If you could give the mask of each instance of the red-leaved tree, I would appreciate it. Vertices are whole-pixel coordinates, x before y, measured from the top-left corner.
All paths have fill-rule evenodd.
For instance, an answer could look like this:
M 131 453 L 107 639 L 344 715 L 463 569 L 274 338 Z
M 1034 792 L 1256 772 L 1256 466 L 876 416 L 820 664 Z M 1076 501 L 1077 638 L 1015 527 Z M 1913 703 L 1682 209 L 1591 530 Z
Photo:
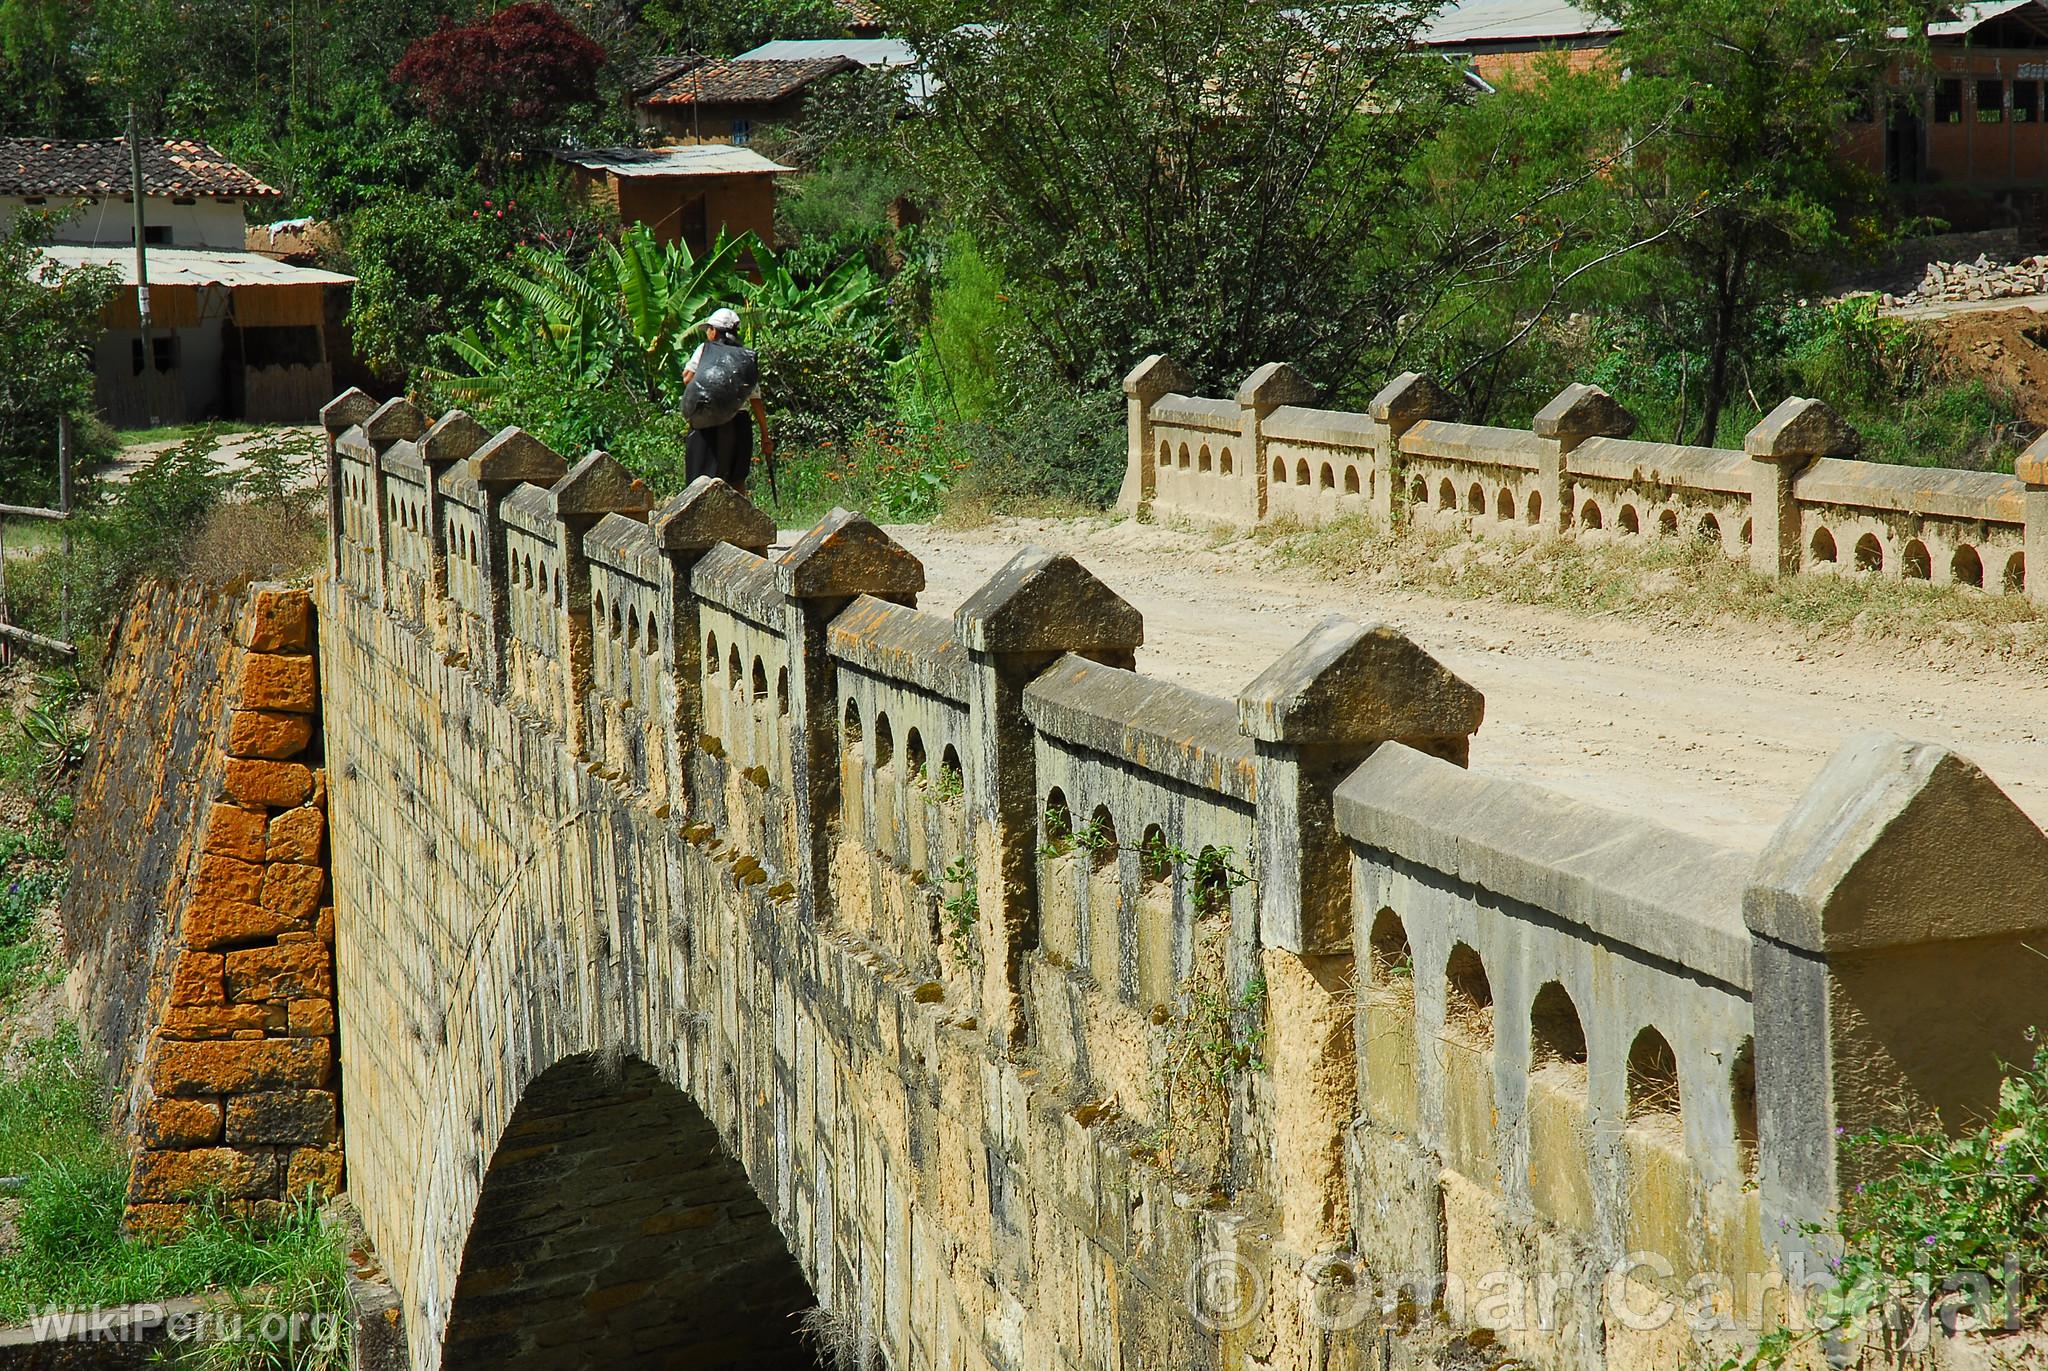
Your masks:
M 480 22 L 457 26 L 444 17 L 436 32 L 412 42 L 391 74 L 394 81 L 409 90 L 432 120 L 474 139 L 485 156 L 529 146 L 547 133 L 569 107 L 595 99 L 595 79 L 605 51 L 548 4 L 524 0 Z

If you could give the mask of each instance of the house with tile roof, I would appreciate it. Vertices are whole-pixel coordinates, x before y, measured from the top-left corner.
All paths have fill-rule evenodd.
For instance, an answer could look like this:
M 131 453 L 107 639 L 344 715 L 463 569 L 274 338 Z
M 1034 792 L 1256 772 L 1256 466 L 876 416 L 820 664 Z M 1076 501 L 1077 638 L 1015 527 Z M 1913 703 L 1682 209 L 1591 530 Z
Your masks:
M 637 106 L 642 126 L 664 140 L 681 143 L 723 143 L 746 145 L 758 129 L 794 121 L 802 115 L 806 93 L 819 82 L 861 66 L 845 54 L 793 59 L 716 59 L 697 63 L 639 97 Z
M 309 423 L 335 388 L 331 357 L 338 351 L 353 277 L 281 261 L 245 249 L 249 211 L 281 202 L 281 193 L 202 142 L 177 139 L 150 142 L 142 148 L 143 240 L 147 258 L 150 335 L 146 349 L 140 326 L 143 301 L 136 263 L 131 158 L 125 139 L 79 140 L 0 138 L 0 224 L 32 211 L 52 216 L 51 243 L 43 250 L 49 271 L 60 274 L 91 266 L 113 271 L 116 283 L 95 348 L 96 398 L 102 414 L 118 427 L 222 417 Z

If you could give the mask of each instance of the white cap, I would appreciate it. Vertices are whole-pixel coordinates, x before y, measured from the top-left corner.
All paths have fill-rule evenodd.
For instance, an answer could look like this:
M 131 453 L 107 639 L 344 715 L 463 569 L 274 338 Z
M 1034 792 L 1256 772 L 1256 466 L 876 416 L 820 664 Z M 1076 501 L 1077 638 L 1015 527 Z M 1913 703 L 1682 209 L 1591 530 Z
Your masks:
M 720 308 L 711 313 L 706 322 L 709 327 L 722 330 L 737 330 L 741 321 L 737 313 L 729 308 Z

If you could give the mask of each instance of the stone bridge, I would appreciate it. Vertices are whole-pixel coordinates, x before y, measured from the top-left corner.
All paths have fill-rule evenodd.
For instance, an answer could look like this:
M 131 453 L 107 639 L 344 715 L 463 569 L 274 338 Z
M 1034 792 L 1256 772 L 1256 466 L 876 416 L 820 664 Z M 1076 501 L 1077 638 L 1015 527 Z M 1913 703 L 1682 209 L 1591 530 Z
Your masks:
M 1394 630 L 1330 619 L 1228 701 L 1137 673 L 1140 615 L 1071 559 L 1026 549 L 947 620 L 917 610 L 923 567 L 872 523 L 842 510 L 779 551 L 773 524 L 723 484 L 701 481 L 662 508 L 603 453 L 570 465 L 530 436 L 346 394 L 328 407 L 333 565 L 315 595 L 348 1190 L 396 1286 L 416 1367 L 888 1365 L 899 1368 L 1359 1367 L 1416 1364 L 1462 1328 L 1546 1367 L 1659 1366 L 1799 1313 L 1798 1285 L 1837 1197 L 1836 1132 L 1905 1112 L 1957 1124 L 1986 1103 L 2047 993 L 2048 867 L 2048 841 L 1973 765 L 1938 749 L 1871 736 L 1836 757 L 1761 854 L 1730 850 L 1470 770 L 1482 698 Z

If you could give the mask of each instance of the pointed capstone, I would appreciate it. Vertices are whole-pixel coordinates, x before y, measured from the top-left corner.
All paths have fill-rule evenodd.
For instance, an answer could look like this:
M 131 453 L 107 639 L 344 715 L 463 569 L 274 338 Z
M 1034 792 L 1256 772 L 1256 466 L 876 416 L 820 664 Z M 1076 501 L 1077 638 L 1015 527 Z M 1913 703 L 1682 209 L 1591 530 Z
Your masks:
M 2015 462 L 2015 475 L 2025 485 L 2032 487 L 2048 487 L 2048 432 L 2044 432 L 2029 444 Z
M 1743 908 L 1751 930 L 1797 948 L 1817 952 L 1909 946 L 2048 930 L 2048 838 L 1980 768 L 1946 749 L 1879 732 L 1852 738 L 1837 752 L 1773 835 L 1755 865 Z
M 1484 696 L 1397 630 L 1384 624 L 1363 625 L 1342 616 L 1330 616 L 1248 685 L 1238 698 L 1240 728 L 1252 738 L 1270 742 L 1344 745 L 1393 739 L 1438 739 L 1468 737 L 1478 729 L 1484 714 Z
M 649 521 L 659 547 L 671 552 L 703 551 L 720 544 L 728 544 L 763 554 L 774 541 L 777 530 L 774 521 L 732 486 L 717 477 L 701 476 L 654 512 Z
M 420 457 L 431 466 L 442 466 L 469 458 L 489 439 L 489 432 L 463 410 L 450 410 L 427 429 L 416 444 Z
M 404 397 L 395 397 L 376 408 L 362 423 L 364 434 L 370 443 L 379 448 L 401 441 L 410 441 L 419 438 L 427 426 L 425 417 L 419 409 Z
M 925 573 L 920 561 L 868 519 L 843 509 L 835 509 L 776 561 L 777 580 L 780 591 L 790 599 L 849 598 L 863 593 L 885 598 L 915 595 L 925 587 Z
M 1237 388 L 1236 399 L 1240 407 L 1257 410 L 1262 415 L 1285 405 L 1308 405 L 1316 399 L 1316 389 L 1300 373 L 1286 363 L 1275 362 L 1263 365 L 1250 374 Z
M 1577 382 L 1565 388 L 1534 416 L 1532 428 L 1536 435 L 1543 438 L 1573 441 L 1594 437 L 1625 438 L 1634 431 L 1638 420 L 1634 414 L 1599 387 Z
M 957 640 L 970 649 L 994 653 L 1036 654 L 1070 652 L 1086 656 L 1127 656 L 1143 643 L 1143 615 L 1068 554 L 1027 546 L 962 603 L 954 614 Z
M 1154 401 L 1169 393 L 1187 393 L 1195 386 L 1192 377 L 1170 357 L 1163 354 L 1156 354 L 1146 357 L 1124 377 L 1123 388 L 1126 394 L 1147 403 Z
M 612 512 L 643 520 L 651 507 L 651 498 L 645 484 L 607 452 L 594 449 L 552 484 L 551 492 L 558 517 L 600 517 Z
M 1367 412 L 1374 420 L 1403 431 L 1422 420 L 1450 418 L 1457 412 L 1450 397 L 1431 377 L 1412 371 L 1400 374 L 1384 386 L 1370 401 Z
M 565 460 L 541 441 L 517 426 L 509 426 L 486 440 L 468 459 L 467 466 L 471 479 L 481 486 L 515 484 L 523 481 L 549 487 L 565 473 Z
M 1861 449 L 1862 437 L 1821 400 L 1788 396 L 1745 436 L 1744 451 L 1752 457 L 1776 460 L 1852 456 Z
M 377 404 L 366 392 L 352 386 L 331 400 L 319 410 L 322 427 L 331 437 L 363 423 L 377 409 Z

